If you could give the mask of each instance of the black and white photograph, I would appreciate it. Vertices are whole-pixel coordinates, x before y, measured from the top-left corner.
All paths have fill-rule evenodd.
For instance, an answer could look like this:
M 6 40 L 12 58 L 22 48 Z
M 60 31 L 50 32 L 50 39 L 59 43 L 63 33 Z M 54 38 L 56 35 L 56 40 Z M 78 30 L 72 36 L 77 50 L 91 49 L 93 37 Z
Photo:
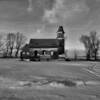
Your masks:
M 100 0 L 0 0 L 0 100 L 100 100 Z

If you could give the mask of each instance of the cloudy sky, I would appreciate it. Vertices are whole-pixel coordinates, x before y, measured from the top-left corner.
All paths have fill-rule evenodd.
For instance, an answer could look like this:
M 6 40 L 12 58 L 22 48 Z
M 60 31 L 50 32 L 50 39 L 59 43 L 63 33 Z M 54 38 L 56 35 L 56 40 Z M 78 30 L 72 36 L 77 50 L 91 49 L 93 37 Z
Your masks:
M 59 25 L 63 25 L 65 31 L 66 41 L 66 48 L 78 48 L 82 49 L 83 47 L 83 46 L 79 41 L 80 36 L 83 34 L 87 34 L 90 32 L 88 31 L 96 30 L 100 35 L 100 0 L 0 0 L 0 33 L 15 32 L 21 32 L 28 36 L 30 38 L 55 38 L 56 36 L 56 32 Z

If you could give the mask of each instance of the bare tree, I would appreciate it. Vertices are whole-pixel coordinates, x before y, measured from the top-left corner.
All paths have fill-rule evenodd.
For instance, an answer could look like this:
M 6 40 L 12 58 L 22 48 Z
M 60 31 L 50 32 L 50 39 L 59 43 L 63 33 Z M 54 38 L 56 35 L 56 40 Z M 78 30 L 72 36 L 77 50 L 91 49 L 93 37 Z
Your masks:
M 5 46 L 6 52 L 5 50 L 4 57 L 10 56 L 9 55 L 9 43 L 7 39 L 5 40 L 6 44 L 5 42 Z
M 90 58 L 90 42 L 89 37 L 90 36 L 82 35 L 80 39 L 81 42 L 83 43 L 86 50 L 86 57 L 88 61 Z
M 25 43 L 27 38 L 26 37 L 26 36 L 21 33 L 17 32 L 19 33 L 16 33 L 16 37 L 15 41 L 16 45 L 16 50 L 15 57 L 19 57 L 18 56 L 19 51 L 21 48 Z
M 97 32 L 95 31 L 91 31 L 90 34 L 91 49 L 92 50 L 91 53 L 93 54 L 91 54 L 94 59 L 97 60 L 98 53 L 100 42 L 99 37 L 98 39 Z
M 93 59 L 97 60 L 98 53 L 100 42 L 100 41 L 97 36 L 97 32 L 95 31 L 91 31 L 89 36 L 85 35 L 82 35 L 80 39 L 80 40 L 84 45 L 86 50 L 86 54 L 87 60 L 90 60 L 90 58 L 95 58 Z
M 1 34 L 0 37 L 0 52 L 2 50 L 3 44 L 2 40 L 3 36 Z
M 13 33 L 9 33 L 7 34 L 6 43 L 7 55 L 10 55 L 8 56 L 12 57 L 13 49 L 14 49 L 15 39 L 15 34 Z

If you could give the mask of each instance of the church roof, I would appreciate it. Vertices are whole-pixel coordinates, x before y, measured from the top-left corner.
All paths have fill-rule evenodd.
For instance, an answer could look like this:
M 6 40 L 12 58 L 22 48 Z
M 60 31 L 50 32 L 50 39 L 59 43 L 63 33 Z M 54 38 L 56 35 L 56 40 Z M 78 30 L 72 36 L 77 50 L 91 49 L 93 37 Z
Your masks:
M 56 39 L 30 39 L 29 47 L 32 48 L 58 48 L 58 44 L 59 46 L 58 41 L 57 39 Z

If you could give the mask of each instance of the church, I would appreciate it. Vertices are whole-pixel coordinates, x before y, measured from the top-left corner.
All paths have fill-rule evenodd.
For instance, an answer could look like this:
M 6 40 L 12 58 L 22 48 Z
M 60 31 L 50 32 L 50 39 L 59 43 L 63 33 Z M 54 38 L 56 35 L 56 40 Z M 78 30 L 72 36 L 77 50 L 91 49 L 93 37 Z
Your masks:
M 30 39 L 29 44 L 27 44 L 24 46 L 22 51 L 26 54 L 27 54 L 27 51 L 30 52 L 31 55 L 34 55 L 34 52 L 37 52 L 38 55 L 47 56 L 45 55 L 50 55 L 51 57 L 58 58 L 59 55 L 64 54 L 65 45 L 64 44 L 65 40 L 64 36 L 65 32 L 64 31 L 63 26 L 59 26 L 57 32 L 57 37 L 53 39 L 52 38 L 44 39 L 43 38 L 37 39 Z

